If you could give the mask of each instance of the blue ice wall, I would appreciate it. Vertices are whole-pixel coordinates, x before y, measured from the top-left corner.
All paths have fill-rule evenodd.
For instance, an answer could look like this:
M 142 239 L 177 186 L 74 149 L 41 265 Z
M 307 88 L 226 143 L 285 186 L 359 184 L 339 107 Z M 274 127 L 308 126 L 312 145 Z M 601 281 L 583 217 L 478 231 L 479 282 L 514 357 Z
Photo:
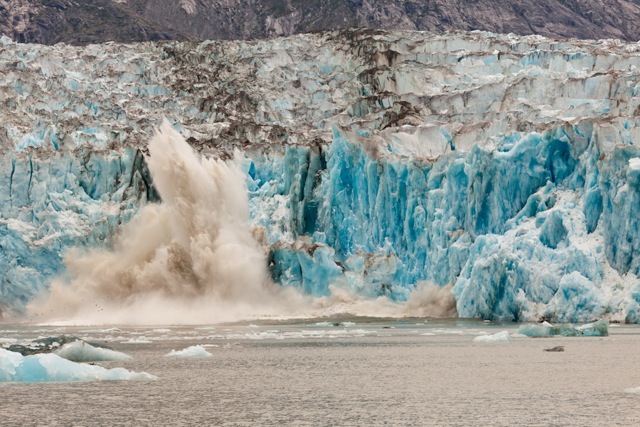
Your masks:
M 568 125 L 540 133 L 512 133 L 491 146 L 476 145 L 469 151 L 452 150 L 434 159 L 397 155 L 393 149 L 366 135 L 336 128 L 332 143 L 307 146 L 285 145 L 264 154 L 251 154 L 246 167 L 253 224 L 264 228 L 272 277 L 284 286 L 295 286 L 312 295 L 329 295 L 332 286 L 346 287 L 366 297 L 385 295 L 403 301 L 422 280 L 452 286 L 460 316 L 508 320 L 548 319 L 575 322 L 611 315 L 633 323 L 639 320 L 640 287 L 637 282 L 640 242 L 636 212 L 640 206 L 640 166 L 633 160 L 640 158 L 640 151 L 634 145 L 617 145 L 606 153 L 592 125 L 583 121 L 579 126 Z M 53 277 L 64 273 L 63 256 L 70 247 L 108 246 L 115 232 L 148 200 L 157 200 L 142 154 L 133 149 L 60 153 L 40 158 L 37 150 L 27 149 L 2 158 L 0 203 L 4 206 L 0 223 L 0 299 L 4 310 L 20 310 L 38 291 L 46 289 Z M 611 278 L 621 281 L 610 286 Z
M 128 148 L 121 151 L 81 151 L 74 153 L 49 153 L 40 157 L 38 150 L 24 150 L 0 158 L 0 203 L 2 207 L 0 221 L 0 308 L 9 311 L 21 311 L 34 295 L 47 288 L 53 278 L 64 273 L 63 257 L 69 248 L 103 247 L 109 245 L 118 227 L 133 216 L 141 203 L 157 199 L 143 156 L 138 150 Z
M 321 147 L 287 146 L 283 154 L 253 161 L 253 214 L 274 208 L 266 203 L 264 187 L 284 198 L 280 208 L 288 209 L 288 215 L 264 216 L 261 225 L 268 229 L 278 229 L 280 234 L 272 235 L 271 269 L 276 282 L 298 286 L 312 294 L 327 295 L 331 284 L 347 286 L 367 295 L 386 295 L 402 301 L 421 280 L 443 285 L 453 284 L 460 316 L 510 320 L 552 319 L 562 321 L 585 321 L 613 312 L 625 311 L 628 320 L 635 318 L 636 300 L 623 295 L 611 300 L 604 288 L 605 273 L 613 268 L 620 274 L 638 271 L 638 223 L 633 212 L 639 205 L 640 170 L 629 169 L 629 159 L 640 155 L 636 148 L 620 146 L 604 159 L 601 146 L 589 122 L 538 133 L 512 134 L 486 149 L 476 144 L 470 152 L 452 151 L 434 160 L 401 157 L 368 142 L 367 137 L 336 129 L 332 145 Z

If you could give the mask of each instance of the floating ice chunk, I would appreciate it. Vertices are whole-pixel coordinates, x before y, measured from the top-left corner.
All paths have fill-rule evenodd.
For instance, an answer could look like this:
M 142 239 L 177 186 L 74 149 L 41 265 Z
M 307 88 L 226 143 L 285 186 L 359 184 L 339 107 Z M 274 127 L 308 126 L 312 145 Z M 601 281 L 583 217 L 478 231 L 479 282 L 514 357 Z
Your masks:
M 114 327 L 115 328 L 101 329 L 92 329 L 84 330 L 80 331 L 80 332 L 88 334 L 98 334 L 105 333 L 103 334 L 114 333 L 118 333 L 122 331 L 118 328 Z
M 132 358 L 129 355 L 110 349 L 95 347 L 81 340 L 66 344 L 54 352 L 57 355 L 65 359 L 75 362 L 86 362 L 109 361 L 120 361 Z
M 83 364 L 70 361 L 52 353 L 26 356 L 0 348 L 0 382 L 46 382 L 53 381 L 57 382 L 78 381 L 121 380 L 154 380 L 158 378 L 145 372 L 140 373 L 132 372 L 122 368 L 107 369 L 100 366 Z
M 509 333 L 506 331 L 502 331 L 492 335 L 484 335 L 475 337 L 473 341 L 476 342 L 484 343 L 509 342 Z
M 146 338 L 147 337 L 141 336 L 143 337 L 133 338 L 132 338 L 126 341 L 120 342 L 123 344 L 148 344 L 152 343 L 151 341 Z
M 207 351 L 200 345 L 193 346 L 179 351 L 173 350 L 164 357 L 193 358 L 205 358 L 210 357 L 213 355 Z
M 624 390 L 625 393 L 638 394 L 640 394 L 640 387 L 635 387 L 637 388 L 628 388 Z
M 555 326 L 545 322 L 541 324 L 532 324 L 524 325 L 519 328 L 518 333 L 524 335 L 531 337 L 564 336 L 608 336 L 608 322 L 605 320 L 599 320 L 599 321 L 578 326 L 569 324 L 564 324 Z

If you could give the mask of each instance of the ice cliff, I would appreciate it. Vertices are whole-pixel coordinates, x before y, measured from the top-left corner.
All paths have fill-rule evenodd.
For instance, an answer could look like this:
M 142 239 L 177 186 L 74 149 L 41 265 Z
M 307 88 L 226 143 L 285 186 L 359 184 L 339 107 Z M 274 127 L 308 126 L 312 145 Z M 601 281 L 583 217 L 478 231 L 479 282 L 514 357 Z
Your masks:
M 253 230 L 267 252 L 272 279 L 281 285 L 297 287 L 312 295 L 326 295 L 338 287 L 365 297 L 385 296 L 401 302 L 425 282 L 452 289 L 459 316 L 490 319 L 580 322 L 602 317 L 635 323 L 640 321 L 640 232 L 637 215 L 640 208 L 640 45 L 609 40 L 593 42 L 469 33 L 434 34 L 413 32 L 346 31 L 292 37 L 268 41 L 72 46 L 17 45 L 4 37 L 0 43 L 0 207 L 0 307 L 7 313 L 20 313 L 36 293 L 47 288 L 53 277 L 67 274 L 62 257 L 72 248 L 108 247 L 115 233 L 145 204 L 159 200 L 145 160 L 153 130 L 165 116 L 204 157 L 228 158 L 234 149 L 244 150 Z

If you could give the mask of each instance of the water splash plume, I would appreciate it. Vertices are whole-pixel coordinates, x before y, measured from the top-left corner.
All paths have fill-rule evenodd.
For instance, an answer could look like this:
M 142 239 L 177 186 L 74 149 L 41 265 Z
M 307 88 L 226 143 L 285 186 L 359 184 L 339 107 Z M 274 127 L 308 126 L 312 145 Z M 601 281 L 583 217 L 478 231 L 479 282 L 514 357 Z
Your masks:
M 53 281 L 48 297 L 30 304 L 29 313 L 42 315 L 46 318 L 74 318 L 91 323 L 190 323 L 234 320 L 248 311 L 254 314 L 270 314 L 288 300 L 282 290 L 269 282 L 264 251 L 251 234 L 245 176 L 238 164 L 240 160 L 225 162 L 221 160 L 201 158 L 166 121 L 150 142 L 148 165 L 163 203 L 146 205 L 132 221 L 124 227 L 112 250 L 94 250 L 87 254 L 78 249 L 69 252 L 65 258 L 69 279 Z
M 385 298 L 365 300 L 342 289 L 334 288 L 332 297 L 313 299 L 290 288 L 282 288 L 269 280 L 265 253 L 254 237 L 250 226 L 246 177 L 239 165 L 243 158 L 238 152 L 232 162 L 198 156 L 180 134 L 166 121 L 150 142 L 148 165 L 162 202 L 144 206 L 132 221 L 124 226 L 112 249 L 91 250 L 75 249 L 66 254 L 67 277 L 54 280 L 48 294 L 29 304 L 28 311 L 35 320 L 48 322 L 64 320 L 80 324 L 201 324 L 265 317 L 314 317 L 343 313 L 374 316 L 438 315 L 451 313 L 450 289 L 425 291 L 419 286 L 419 294 L 405 304 L 397 304 Z M 443 312 L 439 300 L 447 307 Z

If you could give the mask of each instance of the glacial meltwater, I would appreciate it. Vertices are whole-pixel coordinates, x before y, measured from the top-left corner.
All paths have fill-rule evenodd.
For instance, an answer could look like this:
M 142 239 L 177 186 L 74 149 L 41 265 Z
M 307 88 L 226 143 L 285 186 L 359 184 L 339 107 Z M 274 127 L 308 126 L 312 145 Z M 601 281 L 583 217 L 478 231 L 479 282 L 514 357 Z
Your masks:
M 124 353 L 132 358 L 111 362 L 96 362 L 94 366 L 120 369 L 157 376 L 157 380 L 49 382 L 28 383 L 0 382 L 1 426 L 227 425 L 278 426 L 288 425 L 339 426 L 413 425 L 422 426 L 454 425 L 531 426 L 565 425 L 590 426 L 638 425 L 640 421 L 640 374 L 636 362 L 640 347 L 640 328 L 635 325 L 610 325 L 607 337 L 567 337 L 531 338 L 518 334 L 519 324 L 455 320 L 341 318 L 252 322 L 210 326 L 89 326 L 42 326 L 19 324 L 0 324 L 0 346 L 8 347 L 47 337 L 71 336 Z M 565 351 L 544 351 L 561 346 Z

